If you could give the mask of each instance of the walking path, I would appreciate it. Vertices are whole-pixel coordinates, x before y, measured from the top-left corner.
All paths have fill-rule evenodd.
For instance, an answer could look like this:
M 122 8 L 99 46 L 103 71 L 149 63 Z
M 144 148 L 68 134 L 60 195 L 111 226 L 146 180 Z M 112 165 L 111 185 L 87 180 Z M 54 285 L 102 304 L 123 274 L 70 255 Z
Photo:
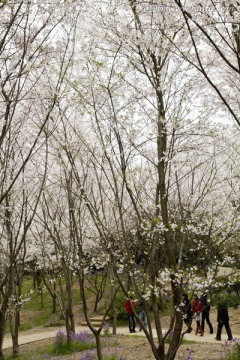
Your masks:
M 60 330 L 65 330 L 64 326 L 53 330 L 49 328 L 38 330 L 27 331 L 19 335 L 19 345 L 30 343 L 42 340 L 55 337 L 57 332 Z M 215 334 L 211 334 L 205 333 L 204 336 L 196 336 L 194 331 L 190 333 L 185 334 L 184 338 L 185 340 L 201 342 L 216 343 Z M 117 327 L 117 334 L 133 336 L 145 336 L 143 332 L 137 332 L 133 334 L 129 334 L 129 329 L 126 327 Z M 12 340 L 9 334 L 4 338 L 3 349 L 12 347 Z M 87 326 L 76 326 L 76 333 L 79 333 L 80 331 L 89 330 Z M 217 342 L 224 343 L 227 339 L 227 335 L 223 331 L 222 337 L 222 341 Z M 157 337 L 155 328 L 153 332 L 154 337 Z M 234 338 L 240 338 L 240 335 L 235 335 L 234 333 Z

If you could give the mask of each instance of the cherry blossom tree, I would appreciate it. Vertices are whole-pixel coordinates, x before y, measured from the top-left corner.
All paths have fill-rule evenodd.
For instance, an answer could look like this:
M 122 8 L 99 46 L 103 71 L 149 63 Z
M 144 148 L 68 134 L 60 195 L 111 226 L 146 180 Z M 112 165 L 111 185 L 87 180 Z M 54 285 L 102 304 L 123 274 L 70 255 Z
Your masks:
M 186 32 L 188 33 L 191 40 L 193 50 L 189 57 L 183 49 L 184 44 L 179 46 L 181 53 L 203 75 L 212 89 L 212 105 L 216 104 L 216 109 L 221 104 L 238 125 L 240 124 L 239 119 L 239 96 L 240 46 L 240 30 L 239 7 L 240 5 L 238 1 L 204 1 L 197 5 L 187 1 L 175 0 L 175 3 L 182 14 L 185 24 Z
M 146 335 L 156 360 L 174 359 L 184 335 L 181 301 L 183 291 L 205 292 L 220 286 L 216 274 L 218 264 L 231 263 L 231 249 L 226 245 L 239 231 L 238 195 L 239 175 L 233 167 L 233 159 L 238 159 L 239 147 L 232 128 L 226 125 L 216 126 L 216 118 L 223 113 L 218 100 L 238 124 L 238 99 L 235 91 L 238 87 L 238 43 L 237 2 L 232 2 L 223 15 L 214 3 L 214 13 L 205 10 L 205 0 L 198 11 L 188 9 L 188 2 L 174 1 L 157 3 L 129 0 L 102 2 L 84 1 L 84 9 L 79 19 L 78 4 L 62 3 L 58 10 L 48 5 L 15 4 L 12 11 L 7 2 L 3 7 L 8 20 L 0 24 L 4 29 L 0 50 L 4 61 L 1 69 L 3 110 L 1 116 L 4 121 L 0 138 L 2 170 L 0 202 L 5 216 L 2 220 L 2 227 L 10 239 L 13 231 L 9 226 L 13 216 L 18 217 L 28 199 L 38 218 L 31 226 L 36 241 L 44 226 L 48 235 L 49 246 L 55 250 L 56 262 L 60 262 L 66 283 L 67 300 L 61 301 L 68 336 L 74 329 L 74 316 L 72 306 L 72 275 L 77 275 L 85 318 L 96 339 L 98 358 L 102 359 L 100 333 L 119 286 L 128 298 L 131 289 L 139 298 L 143 290 L 147 309 L 148 329 L 134 310 L 135 315 Z M 91 265 L 105 270 L 110 279 L 110 291 L 101 326 L 97 330 L 91 322 L 85 289 L 89 254 L 93 255 Z M 168 329 L 163 329 L 158 301 L 168 295 L 172 306 L 172 313 Z M 26 190 L 32 166 L 41 179 L 39 188 L 35 183 L 35 198 Z M 23 189 L 22 203 L 17 212 L 11 200 L 19 188 Z M 150 300 L 152 306 L 154 323 L 157 331 L 157 343 L 153 337 L 148 305 Z M 171 330 L 172 336 L 169 346 L 164 346 Z M 38 168 L 45 151 L 49 156 Z M 46 255 L 45 242 L 41 252 Z M 205 102 L 210 95 L 213 103 Z M 41 210 L 36 208 L 41 200 Z
M 47 142 L 55 126 L 50 120 L 50 116 L 57 113 L 57 105 L 59 100 L 64 94 L 66 87 L 63 83 L 71 59 L 74 34 L 74 24 L 79 12 L 78 10 L 69 18 L 69 13 L 72 8 L 63 4 L 60 10 L 46 4 L 33 4 L 22 1 L 12 2 L 7 2 L 2 3 L 0 19 L 1 27 L 0 54 L 1 60 L 0 73 L 1 83 L 0 98 L 1 104 L 0 153 L 1 171 L 0 175 L 1 237 L 1 247 L 5 261 L 0 283 L 0 288 L 3 295 L 0 314 L 0 358 L 4 357 L 2 350 L 6 321 L 10 317 L 14 356 L 18 353 L 18 313 L 21 303 L 21 278 L 23 271 L 28 239 L 28 233 L 36 211 L 45 180 L 47 164 Z M 63 23 L 68 19 L 67 28 Z
M 215 206 L 220 206 L 214 200 L 214 193 L 219 185 L 218 173 L 220 167 L 215 161 L 214 140 L 212 134 L 216 129 L 208 126 L 201 101 L 202 92 L 193 69 L 173 55 L 172 41 L 165 40 L 181 38 L 182 24 L 173 26 L 167 36 L 165 25 L 168 21 L 163 13 L 157 15 L 152 11 L 144 13 L 137 2 L 132 1 L 115 7 L 103 8 L 94 15 L 98 20 L 98 33 L 103 34 L 101 43 L 98 38 L 93 41 L 97 51 L 92 49 L 85 71 L 90 71 L 83 90 L 77 76 L 72 84 L 93 123 L 92 128 L 96 135 L 95 149 L 85 140 L 88 150 L 92 152 L 95 164 L 96 178 L 101 180 L 96 191 L 102 194 L 100 183 L 108 184 L 106 193 L 108 206 L 101 206 L 103 197 L 98 196 L 99 204 L 88 196 L 86 202 L 101 237 L 108 240 L 111 255 L 124 273 L 129 273 L 133 284 L 139 296 L 142 288 L 137 282 L 136 259 L 134 250 L 142 244 L 141 265 L 144 269 L 145 279 L 153 305 L 154 318 L 158 336 L 158 346 L 154 345 L 150 326 L 145 332 L 157 359 L 174 358 L 182 337 L 181 333 L 183 320 L 180 309 L 181 295 L 188 283 L 191 290 L 205 290 L 211 286 L 207 279 L 201 288 L 202 276 L 196 277 L 199 267 L 186 267 L 184 263 L 187 248 L 191 251 L 195 244 L 192 239 L 207 243 L 206 239 L 212 224 L 207 222 L 203 215 L 207 200 L 214 208 L 211 219 L 217 220 L 217 212 Z M 169 331 L 173 328 L 173 338 L 165 355 L 165 340 L 168 333 L 163 334 L 158 308 L 158 295 L 166 288 L 172 298 L 173 310 Z M 114 215 L 115 225 L 105 223 L 110 205 Z M 127 288 L 119 275 L 119 281 L 127 297 Z M 199 262 L 202 248 L 198 249 L 196 257 Z M 202 120 L 206 123 L 206 128 L 200 124 Z M 212 115 L 208 108 L 207 117 Z M 93 155 L 97 148 L 98 157 Z M 186 149 L 182 149 L 182 141 Z M 193 107 L 193 101 L 198 105 Z M 205 154 L 198 155 L 204 150 Z

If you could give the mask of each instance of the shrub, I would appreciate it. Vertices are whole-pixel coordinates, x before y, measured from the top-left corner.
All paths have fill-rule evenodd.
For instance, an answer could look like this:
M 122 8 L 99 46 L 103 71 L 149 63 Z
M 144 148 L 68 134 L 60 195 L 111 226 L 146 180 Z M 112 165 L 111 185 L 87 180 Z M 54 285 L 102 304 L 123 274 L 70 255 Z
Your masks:
M 65 333 L 66 332 L 60 331 L 59 330 L 56 336 L 56 341 L 53 349 L 53 353 L 56 355 L 64 355 L 69 354 L 75 351 L 82 351 L 92 349 L 96 347 L 95 345 L 95 341 L 94 336 L 90 335 L 88 331 L 83 331 L 77 334 L 75 334 L 71 333 L 71 337 L 70 342 L 67 341 L 67 337 Z
M 240 358 L 240 339 L 236 338 L 234 338 L 234 339 L 230 341 L 226 341 L 225 344 L 225 349 L 223 356 L 222 355 L 222 360 L 239 360 Z
M 110 325 L 107 323 L 103 325 L 103 334 L 106 336 L 110 335 Z
M 123 293 L 119 291 L 117 295 L 117 296 L 114 301 L 115 303 L 115 309 L 116 307 L 118 321 L 121 320 L 125 320 L 125 322 L 128 318 L 125 308 L 125 305 L 126 297 Z M 110 317 L 113 318 L 113 315 L 112 308 L 109 313 Z

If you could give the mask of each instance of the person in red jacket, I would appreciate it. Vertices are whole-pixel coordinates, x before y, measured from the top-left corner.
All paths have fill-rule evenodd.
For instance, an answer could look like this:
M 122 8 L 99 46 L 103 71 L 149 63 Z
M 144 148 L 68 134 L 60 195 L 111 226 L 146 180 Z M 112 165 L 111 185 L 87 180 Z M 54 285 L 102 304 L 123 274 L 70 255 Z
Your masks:
M 132 309 L 135 308 L 135 303 L 132 296 L 131 295 L 129 300 L 128 298 L 125 303 L 125 308 L 128 314 L 129 322 L 129 329 L 130 333 L 135 333 L 135 319 L 134 314 Z
M 192 304 L 192 309 L 193 319 L 196 320 L 197 325 L 195 333 L 197 335 L 199 332 L 201 336 L 203 336 L 203 332 L 200 323 L 202 319 L 202 315 L 203 307 L 201 300 L 198 297 L 196 293 L 194 296 L 194 300 Z

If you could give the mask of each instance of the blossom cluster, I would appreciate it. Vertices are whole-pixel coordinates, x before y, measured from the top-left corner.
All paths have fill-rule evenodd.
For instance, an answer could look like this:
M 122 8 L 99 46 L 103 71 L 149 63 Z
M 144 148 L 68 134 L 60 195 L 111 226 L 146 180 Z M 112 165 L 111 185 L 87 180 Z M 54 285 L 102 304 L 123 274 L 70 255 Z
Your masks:
M 204 5 L 199 4 L 195 5 L 192 5 L 181 7 L 181 11 L 183 12 L 194 13 L 206 13 L 211 14 L 215 12 L 219 14 L 220 13 L 226 13 L 230 10 L 228 6 L 214 5 Z M 142 12 L 156 12 L 163 13 L 170 12 L 168 13 L 174 12 L 178 12 L 179 8 L 172 6 L 165 5 L 161 4 L 148 4 L 143 7 L 142 8 Z

